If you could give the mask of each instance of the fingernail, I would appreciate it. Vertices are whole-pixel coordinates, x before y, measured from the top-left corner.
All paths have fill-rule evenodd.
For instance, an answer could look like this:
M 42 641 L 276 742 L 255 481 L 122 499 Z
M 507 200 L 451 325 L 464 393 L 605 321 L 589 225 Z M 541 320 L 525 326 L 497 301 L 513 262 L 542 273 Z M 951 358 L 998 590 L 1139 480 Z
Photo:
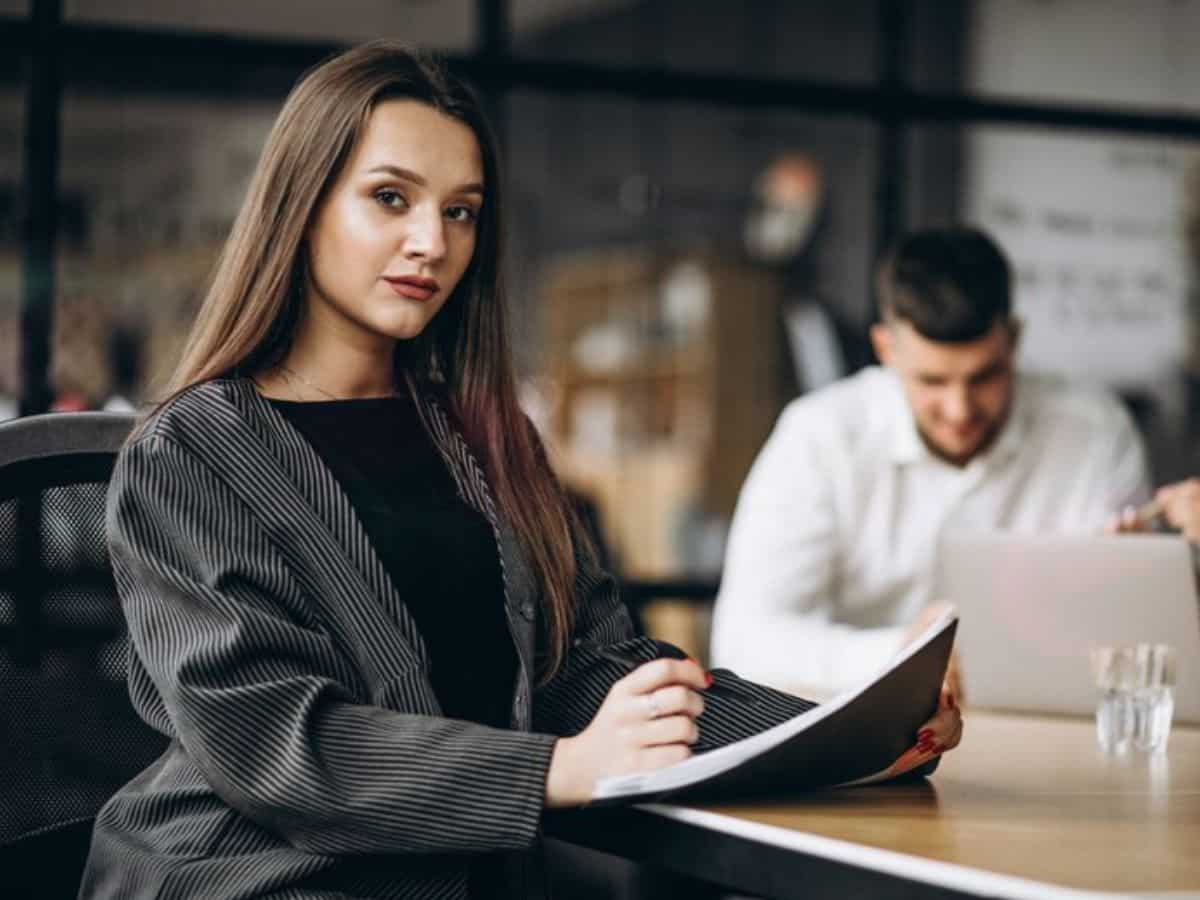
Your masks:
M 919 741 L 925 741 L 933 736 L 933 731 L 930 729 L 924 729 L 918 732 L 918 737 Z
M 711 673 L 705 672 L 705 687 L 711 687 L 715 679 Z
M 955 700 L 953 695 L 948 695 L 947 700 L 947 705 L 949 709 L 955 709 Z

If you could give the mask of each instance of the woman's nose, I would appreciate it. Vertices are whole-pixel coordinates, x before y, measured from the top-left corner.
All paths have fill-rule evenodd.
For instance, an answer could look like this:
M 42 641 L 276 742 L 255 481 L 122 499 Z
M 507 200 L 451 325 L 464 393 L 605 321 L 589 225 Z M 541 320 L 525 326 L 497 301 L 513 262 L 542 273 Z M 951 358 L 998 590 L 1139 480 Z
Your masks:
M 411 258 L 418 258 L 430 261 L 440 260 L 446 254 L 445 224 L 439 211 L 428 212 L 415 210 L 408 218 L 404 249 L 405 254 Z

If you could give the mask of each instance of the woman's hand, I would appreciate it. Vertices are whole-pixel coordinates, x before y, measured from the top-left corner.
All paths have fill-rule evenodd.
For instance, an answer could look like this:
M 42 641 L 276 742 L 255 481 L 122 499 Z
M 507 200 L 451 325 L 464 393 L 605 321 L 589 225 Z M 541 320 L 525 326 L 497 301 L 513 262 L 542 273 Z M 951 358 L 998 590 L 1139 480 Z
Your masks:
M 939 708 L 934 717 L 927 722 L 919 729 L 916 743 L 906 751 L 889 767 L 888 776 L 893 777 L 918 769 L 935 759 L 938 755 L 956 746 L 960 742 L 962 733 L 962 716 L 950 693 L 943 687 Z
M 952 693 L 943 687 L 938 709 L 934 716 L 918 730 L 916 749 L 925 758 L 919 761 L 918 765 L 957 746 L 961 740 L 963 728 L 963 717 Z
M 574 737 L 559 739 L 554 748 L 546 783 L 546 806 L 555 807 L 584 804 L 591 799 L 597 779 L 652 770 L 679 762 L 691 756 L 690 745 L 698 739 L 697 719 L 705 706 L 699 692 L 711 683 L 711 677 L 694 661 L 662 658 L 645 664 L 614 684 L 587 728 Z
M 948 701 L 952 708 L 961 705 L 964 701 L 964 692 L 962 682 L 960 661 L 955 640 L 949 659 L 942 689 L 943 702 Z M 949 603 L 938 602 L 924 608 L 907 628 L 902 645 L 907 646 L 917 639 L 935 622 L 947 615 L 953 609 Z
M 941 690 L 938 710 L 933 717 L 918 730 L 917 741 L 897 762 L 897 773 L 917 768 L 942 753 L 957 746 L 961 739 L 962 731 L 962 718 L 960 705 L 963 701 L 963 692 L 960 663 L 956 643 L 952 647 Z M 950 605 L 943 603 L 936 603 L 923 610 L 909 627 L 905 636 L 904 645 L 908 645 L 919 637 L 931 625 L 950 611 Z

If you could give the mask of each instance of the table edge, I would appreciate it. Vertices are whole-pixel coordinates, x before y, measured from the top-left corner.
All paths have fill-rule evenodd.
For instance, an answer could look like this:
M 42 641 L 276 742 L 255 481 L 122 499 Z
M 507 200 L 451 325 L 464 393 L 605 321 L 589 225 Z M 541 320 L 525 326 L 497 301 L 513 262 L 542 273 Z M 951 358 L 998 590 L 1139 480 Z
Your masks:
M 1200 891 L 1140 892 L 1135 893 L 1102 891 L 1072 887 L 974 868 L 763 823 L 751 822 L 721 813 L 681 805 L 653 803 L 633 807 L 649 814 L 828 860 L 976 896 L 1001 897 L 1011 900 L 1115 900 L 1119 898 L 1169 897 L 1173 900 L 1200 900 Z

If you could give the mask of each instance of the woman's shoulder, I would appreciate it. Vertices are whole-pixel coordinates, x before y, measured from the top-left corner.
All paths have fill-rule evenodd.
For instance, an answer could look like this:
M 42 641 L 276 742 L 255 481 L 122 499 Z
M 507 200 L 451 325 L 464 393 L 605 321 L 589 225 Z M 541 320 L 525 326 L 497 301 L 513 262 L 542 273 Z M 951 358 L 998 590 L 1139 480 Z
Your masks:
M 247 400 L 246 392 L 255 390 L 246 378 L 219 378 L 193 385 L 174 395 L 155 408 L 139 426 L 131 443 L 138 443 L 151 439 L 165 439 L 187 447 L 201 441 L 210 443 L 216 432 L 243 422 L 246 416 Z
M 183 483 L 201 473 L 224 483 L 234 483 L 243 477 L 247 455 L 256 453 L 261 445 L 254 424 L 257 393 L 251 380 L 242 378 L 221 378 L 194 385 L 174 395 L 154 409 L 133 433 L 119 454 L 113 474 L 113 483 L 119 486 L 127 483 L 163 480 L 165 472 L 174 492 L 195 486 Z

